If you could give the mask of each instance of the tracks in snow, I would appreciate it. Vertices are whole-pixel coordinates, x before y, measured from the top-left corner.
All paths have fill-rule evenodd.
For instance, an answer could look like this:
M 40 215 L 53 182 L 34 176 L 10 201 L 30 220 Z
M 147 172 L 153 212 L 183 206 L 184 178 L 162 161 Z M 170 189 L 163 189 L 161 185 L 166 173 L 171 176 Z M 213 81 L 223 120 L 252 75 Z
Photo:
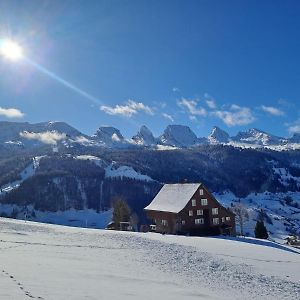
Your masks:
M 43 297 L 39 296 L 34 296 L 29 290 L 25 288 L 23 284 L 17 280 L 14 276 L 5 270 L 2 270 L 2 274 L 8 278 L 14 283 L 16 287 L 22 291 L 27 298 L 36 299 L 40 299 L 40 300 L 44 299 Z

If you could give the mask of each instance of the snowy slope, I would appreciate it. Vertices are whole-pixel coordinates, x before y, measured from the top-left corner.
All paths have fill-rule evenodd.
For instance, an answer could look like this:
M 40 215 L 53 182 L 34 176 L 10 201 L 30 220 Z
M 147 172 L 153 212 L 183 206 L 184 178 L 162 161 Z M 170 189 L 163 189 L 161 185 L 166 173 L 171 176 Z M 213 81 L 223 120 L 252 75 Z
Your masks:
M 37 156 L 39 157 L 35 157 L 32 159 L 32 163 L 27 166 L 20 174 L 21 179 L 4 185 L 0 187 L 0 195 L 11 191 L 14 189 L 18 188 L 23 181 L 34 175 L 37 168 L 38 168 L 40 159 L 44 157 L 45 156 Z
M 290 248 L 269 242 L 259 245 L 257 240 L 226 240 L 214 238 L 202 238 L 121 232 L 71 228 L 20 221 L 1 219 L 0 224 L 1 235 L 0 252 L 1 265 L 0 298 L 17 300 L 30 298 L 50 300 L 109 299 L 121 300 L 142 299 L 148 300 L 157 299 L 175 300 L 180 299 L 268 299 L 300 299 L 300 278 L 299 273 L 300 255 Z
M 88 160 L 94 162 L 97 166 L 104 167 L 105 173 L 105 177 L 108 178 L 122 178 L 124 177 L 138 180 L 143 181 L 153 181 L 153 179 L 147 175 L 142 174 L 133 169 L 132 167 L 124 165 L 117 165 L 114 161 L 110 164 L 109 164 L 100 158 L 92 155 L 81 155 L 76 157 L 76 159 L 84 160 Z
M 135 171 L 132 167 L 126 166 L 116 166 L 115 164 L 111 164 L 105 168 L 105 177 L 109 178 L 117 177 L 122 178 L 124 177 L 138 180 L 145 181 L 153 181 L 153 179 L 147 175 L 144 175 L 140 173 Z
M 283 138 L 278 137 L 267 133 L 263 131 L 253 128 L 245 132 L 240 132 L 234 137 L 231 139 L 237 142 L 265 146 L 275 145 L 279 145 L 285 142 Z
M 92 155 L 78 155 L 80 156 L 76 156 L 75 158 L 81 160 L 86 160 L 91 161 L 97 165 L 98 166 L 102 167 L 107 165 L 107 163 L 100 158 Z
M 264 221 L 267 229 L 271 238 L 280 241 L 289 236 L 291 231 L 298 232 L 300 231 L 300 192 L 274 193 L 265 192 L 263 193 L 250 193 L 247 197 L 243 198 L 236 197 L 232 192 L 225 192 L 220 194 L 215 192 L 214 196 L 224 205 L 229 207 L 238 203 L 242 203 L 247 208 L 249 216 L 249 221 L 246 222 L 244 231 L 246 235 L 254 236 L 254 230 L 256 221 L 261 210 L 263 210 L 267 216 Z M 237 224 L 237 231 L 240 231 L 239 224 Z M 291 203 L 285 199 L 292 199 Z

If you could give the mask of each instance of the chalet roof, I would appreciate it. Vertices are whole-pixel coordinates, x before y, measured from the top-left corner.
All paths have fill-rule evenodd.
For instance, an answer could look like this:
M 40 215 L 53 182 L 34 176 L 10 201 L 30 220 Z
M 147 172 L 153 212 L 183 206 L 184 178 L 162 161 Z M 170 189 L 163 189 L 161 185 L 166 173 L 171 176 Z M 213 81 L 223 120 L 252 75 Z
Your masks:
M 144 210 L 151 210 L 178 213 L 185 207 L 189 200 L 190 200 L 197 190 L 202 184 L 200 183 L 186 183 L 182 184 L 165 184 L 153 200 Z

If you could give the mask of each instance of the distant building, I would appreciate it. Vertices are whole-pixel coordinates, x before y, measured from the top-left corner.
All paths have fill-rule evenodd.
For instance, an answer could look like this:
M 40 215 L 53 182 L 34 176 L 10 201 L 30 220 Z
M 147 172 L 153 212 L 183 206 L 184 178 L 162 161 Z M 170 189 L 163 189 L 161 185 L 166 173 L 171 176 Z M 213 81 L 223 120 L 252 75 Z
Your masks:
M 222 206 L 203 184 L 199 183 L 185 183 L 181 184 L 165 184 L 150 204 L 145 208 L 148 218 L 150 218 L 156 226 L 156 232 L 175 234 L 206 235 L 216 235 L 220 234 L 235 235 L 235 215 L 228 209 Z

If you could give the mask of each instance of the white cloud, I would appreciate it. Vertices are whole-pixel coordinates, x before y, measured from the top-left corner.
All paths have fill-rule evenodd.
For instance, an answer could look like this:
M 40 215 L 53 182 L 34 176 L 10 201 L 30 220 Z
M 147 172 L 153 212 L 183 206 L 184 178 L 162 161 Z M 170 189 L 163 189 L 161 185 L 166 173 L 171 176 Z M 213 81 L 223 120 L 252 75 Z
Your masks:
M 37 140 L 43 143 L 51 145 L 56 145 L 58 141 L 66 139 L 66 134 L 64 133 L 59 133 L 56 131 L 50 131 L 35 133 L 36 132 L 31 132 L 23 131 L 25 132 L 20 132 L 20 136 L 27 139 L 32 140 Z
M 129 118 L 136 114 L 140 111 L 142 111 L 150 115 L 154 115 L 153 111 L 150 107 L 146 105 L 141 102 L 136 102 L 132 100 L 128 100 L 125 105 L 117 105 L 114 107 L 107 106 L 103 105 L 99 109 L 110 115 L 122 115 Z
M 213 97 L 207 93 L 204 94 L 205 101 L 207 105 L 210 109 L 214 109 L 213 110 L 217 108 L 217 106 Z
M 162 113 L 162 116 L 167 119 L 171 121 L 172 122 L 174 122 L 174 118 L 170 115 L 166 113 Z
M 300 133 L 300 117 L 299 119 L 292 123 L 288 123 L 284 125 L 288 126 L 288 131 L 290 134 L 299 133 Z
M 262 105 L 261 108 L 263 111 L 275 116 L 280 116 L 284 115 L 284 112 L 281 110 L 277 108 L 270 106 L 268 106 Z
M 216 109 L 217 107 L 217 106 L 214 100 L 212 99 L 207 99 L 206 101 L 205 99 L 207 106 L 211 109 Z
M 296 124 L 291 126 L 288 128 L 288 130 L 291 134 L 296 133 L 300 133 L 300 124 Z
M 294 106 L 294 104 L 285 99 L 282 98 L 277 101 L 279 105 L 283 106 L 287 108 L 295 107 Z
M 247 125 L 253 122 L 255 119 L 250 108 L 246 107 L 241 107 L 237 105 L 233 104 L 230 108 L 229 110 L 218 110 L 211 113 L 213 115 L 214 115 L 219 118 L 228 126 Z
M 4 116 L 8 118 L 22 118 L 24 115 L 25 114 L 18 109 L 12 108 L 4 108 L 0 107 L 0 116 Z
M 174 92 L 180 92 L 180 89 L 176 87 L 173 87 L 172 90 Z
M 190 114 L 189 118 L 191 121 L 196 122 L 197 120 L 197 118 L 195 116 L 191 115 Z
M 201 107 L 197 107 L 197 101 L 193 100 L 189 100 L 185 98 L 180 98 L 182 99 L 177 102 L 178 106 L 179 106 L 187 110 L 191 115 L 196 116 L 206 116 L 207 113 L 205 109 Z

